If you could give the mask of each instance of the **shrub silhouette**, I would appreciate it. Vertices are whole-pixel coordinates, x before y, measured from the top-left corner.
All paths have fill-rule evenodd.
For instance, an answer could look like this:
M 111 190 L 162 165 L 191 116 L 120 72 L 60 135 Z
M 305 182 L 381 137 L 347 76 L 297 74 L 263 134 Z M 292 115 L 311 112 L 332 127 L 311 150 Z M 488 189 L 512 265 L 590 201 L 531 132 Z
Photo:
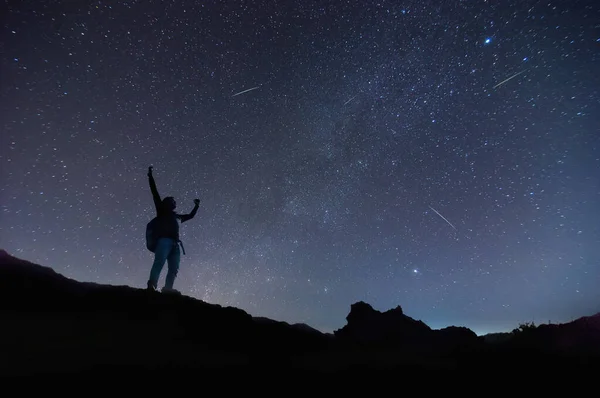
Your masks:
M 514 335 L 520 335 L 524 333 L 527 333 L 536 329 L 537 329 L 537 327 L 534 322 L 524 322 L 526 323 L 521 323 L 517 328 L 513 329 L 511 333 Z

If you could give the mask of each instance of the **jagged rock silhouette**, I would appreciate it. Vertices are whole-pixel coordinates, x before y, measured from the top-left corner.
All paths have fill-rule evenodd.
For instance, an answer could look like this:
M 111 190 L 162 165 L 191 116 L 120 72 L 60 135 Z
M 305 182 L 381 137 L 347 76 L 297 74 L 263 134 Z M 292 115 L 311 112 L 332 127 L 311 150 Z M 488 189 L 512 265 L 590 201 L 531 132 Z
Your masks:
M 210 304 L 187 296 L 167 295 L 129 287 L 80 282 L 65 277 L 46 267 L 19 259 L 0 249 L 0 353 L 0 370 L 3 375 L 33 376 L 63 374 L 108 377 L 157 374 L 178 377 L 186 373 L 197 375 L 276 375 L 282 380 L 287 377 L 331 380 L 336 377 L 399 375 L 409 378 L 415 375 L 490 374 L 501 371 L 519 374 L 534 367 L 548 371 L 597 371 L 600 360 L 600 314 L 562 325 L 545 325 L 489 342 L 466 328 L 453 326 L 437 330 L 406 315 L 400 306 L 384 312 L 376 311 L 366 302 L 351 304 L 346 325 L 331 334 L 325 334 L 305 324 L 290 324 L 262 317 L 254 317 L 241 309 Z
M 401 305 L 382 313 L 382 312 L 374 310 L 371 305 L 361 301 L 351 305 L 350 312 L 346 318 L 348 324 L 340 329 L 335 331 L 334 335 L 341 340 L 350 341 L 354 343 L 365 344 L 399 344 L 408 340 L 414 342 L 420 339 L 429 339 L 432 333 L 432 329 L 421 321 L 417 321 L 410 317 L 404 315 Z

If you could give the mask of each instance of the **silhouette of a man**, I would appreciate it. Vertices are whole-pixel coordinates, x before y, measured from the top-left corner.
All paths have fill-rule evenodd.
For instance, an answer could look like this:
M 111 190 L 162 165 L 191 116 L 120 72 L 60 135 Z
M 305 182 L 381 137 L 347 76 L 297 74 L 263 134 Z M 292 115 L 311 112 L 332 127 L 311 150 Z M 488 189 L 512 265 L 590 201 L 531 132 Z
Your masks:
M 179 221 L 184 222 L 190 220 L 195 216 L 199 206 L 199 199 L 194 199 L 194 207 L 190 214 L 178 214 L 175 212 L 176 202 L 174 198 L 169 196 L 161 200 L 153 176 L 153 168 L 151 165 L 148 170 L 149 183 L 157 213 L 157 227 L 156 234 L 157 242 L 155 250 L 155 256 L 147 286 L 149 290 L 156 291 L 160 274 L 166 261 L 168 264 L 168 270 L 164 286 L 162 292 L 172 292 L 179 293 L 173 287 L 174 282 L 179 269 L 180 257 Z

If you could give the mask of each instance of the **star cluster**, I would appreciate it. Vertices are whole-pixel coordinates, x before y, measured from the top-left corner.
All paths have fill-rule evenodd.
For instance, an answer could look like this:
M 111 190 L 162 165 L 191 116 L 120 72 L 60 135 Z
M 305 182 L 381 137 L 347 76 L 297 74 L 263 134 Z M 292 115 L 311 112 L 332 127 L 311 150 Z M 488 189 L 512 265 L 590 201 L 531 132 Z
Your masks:
M 134 0 L 74 2 L 35 1 L 9 5 L 2 27 L 0 174 L 0 245 L 14 255 L 49 266 L 69 277 L 84 281 L 145 287 L 154 255 L 145 249 L 144 230 L 154 211 L 145 171 L 152 164 L 160 195 L 176 197 L 179 212 L 189 212 L 196 197 L 202 202 L 196 217 L 180 227 L 186 251 L 175 286 L 184 293 L 216 304 L 237 306 L 254 315 L 307 324 L 327 332 L 343 326 L 351 304 L 362 299 L 382 311 L 401 304 L 407 314 L 436 328 L 452 325 L 468 326 L 478 333 L 513 329 L 521 322 L 561 322 L 600 311 L 600 73 L 600 6 L 592 1 L 337 1 L 219 2 Z

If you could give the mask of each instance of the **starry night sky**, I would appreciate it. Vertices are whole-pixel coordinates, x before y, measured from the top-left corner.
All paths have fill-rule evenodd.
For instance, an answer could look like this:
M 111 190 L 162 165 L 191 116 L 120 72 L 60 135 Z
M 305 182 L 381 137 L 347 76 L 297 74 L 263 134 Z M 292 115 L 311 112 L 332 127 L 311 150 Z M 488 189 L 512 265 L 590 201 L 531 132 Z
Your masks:
M 18 257 L 46 265 L 73 279 L 145 288 L 154 255 L 145 249 L 145 225 L 155 214 L 146 172 L 152 164 L 159 193 L 176 197 L 179 212 L 190 212 L 195 198 L 202 200 L 196 217 L 180 227 L 186 251 L 175 286 L 185 294 L 213 303 L 239 307 L 252 314 L 331 331 L 343 326 L 351 304 L 362 299 L 381 312 L 401 304 L 406 314 L 438 329 L 450 325 L 466 326 L 478 333 L 510 330 L 522 322 L 563 322 L 600 311 L 600 9 L 597 1 L 314 1 L 7 1 L 1 30 L 0 108 L 0 247 Z

